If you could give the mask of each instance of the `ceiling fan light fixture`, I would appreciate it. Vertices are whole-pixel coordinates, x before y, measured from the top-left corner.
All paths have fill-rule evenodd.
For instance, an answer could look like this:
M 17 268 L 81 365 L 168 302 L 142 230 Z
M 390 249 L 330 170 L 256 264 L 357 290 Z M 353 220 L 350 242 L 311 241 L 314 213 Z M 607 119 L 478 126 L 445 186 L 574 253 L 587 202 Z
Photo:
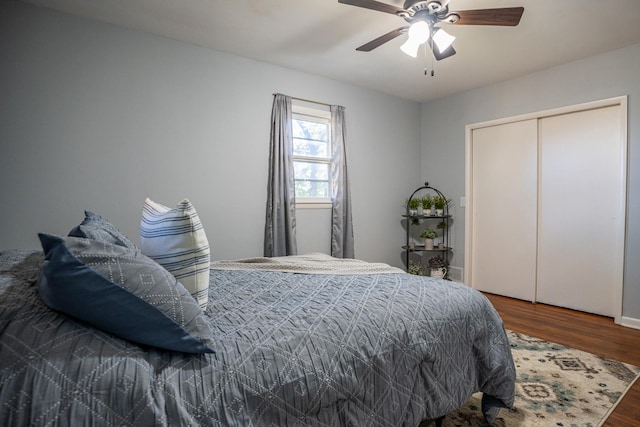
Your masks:
M 411 25 L 408 31 L 408 38 L 406 42 L 401 46 L 401 50 L 408 55 L 416 58 L 419 47 L 429 39 L 430 35 L 430 29 L 428 24 L 424 21 L 418 21 Z
M 441 28 L 437 28 L 432 37 L 433 41 L 437 47 L 440 53 L 442 53 L 451 46 L 456 37 L 451 35 Z
M 414 42 L 410 39 L 408 39 L 400 48 L 404 53 L 414 58 L 417 57 L 418 50 L 420 46 L 421 45 Z

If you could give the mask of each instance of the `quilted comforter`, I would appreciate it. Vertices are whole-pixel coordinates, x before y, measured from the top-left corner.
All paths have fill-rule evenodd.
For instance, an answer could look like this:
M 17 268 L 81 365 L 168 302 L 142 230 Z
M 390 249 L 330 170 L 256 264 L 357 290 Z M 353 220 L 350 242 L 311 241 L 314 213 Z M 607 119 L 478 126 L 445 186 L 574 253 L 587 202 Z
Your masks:
M 515 372 L 508 341 L 500 318 L 485 296 L 460 284 L 402 273 L 334 274 L 309 274 L 253 269 L 212 270 L 207 314 L 217 339 L 213 354 L 190 355 L 141 347 L 83 324 L 48 308 L 38 297 L 36 282 L 43 255 L 34 251 L 7 251 L 0 253 L 0 419 L 3 425 L 62 426 L 66 425 L 183 426 L 417 426 L 422 420 L 437 418 L 460 407 L 475 391 L 481 391 L 500 404 L 513 405 Z

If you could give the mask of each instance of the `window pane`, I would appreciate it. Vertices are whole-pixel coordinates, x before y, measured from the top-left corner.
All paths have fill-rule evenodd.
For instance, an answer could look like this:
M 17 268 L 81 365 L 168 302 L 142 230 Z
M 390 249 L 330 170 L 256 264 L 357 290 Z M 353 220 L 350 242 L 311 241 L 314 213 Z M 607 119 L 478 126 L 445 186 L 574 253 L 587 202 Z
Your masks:
M 325 123 L 321 123 L 299 119 L 293 119 L 293 134 L 294 138 L 298 138 L 314 140 L 321 141 L 328 141 L 328 125 Z
M 294 161 L 294 173 L 297 197 L 312 197 L 329 198 L 329 165 L 325 163 L 320 163 L 300 161 Z
M 306 197 L 315 198 L 329 198 L 328 182 L 323 182 L 317 181 L 313 182 L 305 181 L 296 181 L 295 184 L 296 197 L 302 198 Z
M 294 155 L 329 158 L 329 131 L 327 123 L 321 123 L 299 119 L 293 119 L 293 135 L 294 139 L 293 144 Z
M 298 156 L 315 157 L 327 159 L 329 158 L 329 146 L 328 141 L 319 141 L 303 140 L 294 138 L 293 143 L 293 154 Z
M 320 163 L 294 160 L 294 173 L 295 179 L 305 180 L 322 181 L 328 181 L 329 175 L 329 165 L 325 163 Z

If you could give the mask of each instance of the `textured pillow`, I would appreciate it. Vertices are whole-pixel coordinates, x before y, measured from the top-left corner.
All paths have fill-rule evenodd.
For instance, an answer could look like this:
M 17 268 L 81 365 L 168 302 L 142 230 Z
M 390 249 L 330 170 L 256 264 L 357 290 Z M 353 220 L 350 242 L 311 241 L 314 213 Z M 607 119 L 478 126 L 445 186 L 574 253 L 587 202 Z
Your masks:
M 203 226 L 195 209 L 188 199 L 185 199 L 174 208 L 170 208 L 146 198 L 144 204 L 140 228 L 141 251 L 146 255 L 161 265 L 176 277 L 199 303 L 202 308 L 206 308 L 208 300 L 208 295 L 210 264 L 210 247 Z
M 110 222 L 101 216 L 89 211 L 85 211 L 85 218 L 82 223 L 74 228 L 69 232 L 68 236 L 87 238 L 118 245 L 126 247 L 130 249 L 136 250 L 137 248 L 133 242 L 132 242 Z
M 39 296 L 49 307 L 81 320 L 97 328 L 134 342 L 163 349 L 189 353 L 211 353 L 209 346 L 212 342 L 212 332 L 201 309 L 189 293 L 170 273 L 141 253 L 121 246 L 84 238 L 67 237 L 63 238 L 45 234 L 38 234 L 46 257 L 38 281 Z

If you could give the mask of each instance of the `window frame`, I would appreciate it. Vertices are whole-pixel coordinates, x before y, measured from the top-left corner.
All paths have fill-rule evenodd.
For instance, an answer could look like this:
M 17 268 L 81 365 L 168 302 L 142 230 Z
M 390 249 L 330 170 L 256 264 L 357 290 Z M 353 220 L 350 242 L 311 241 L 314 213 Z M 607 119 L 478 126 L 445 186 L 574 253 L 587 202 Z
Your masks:
M 331 139 L 331 115 L 330 111 L 301 105 L 293 103 L 292 106 L 292 120 L 301 119 L 307 119 L 311 121 L 326 124 L 328 128 L 328 140 L 329 156 L 327 159 L 311 156 L 303 156 L 294 154 L 292 145 L 292 160 L 308 161 L 316 163 L 327 164 L 329 169 L 328 184 L 329 194 L 332 194 L 331 174 L 333 166 L 333 160 L 332 155 L 333 145 Z M 313 197 L 300 197 L 296 195 L 295 200 L 297 209 L 324 209 L 333 207 L 332 199 L 330 196 L 325 198 Z M 295 181 L 295 171 L 294 173 L 294 183 Z

